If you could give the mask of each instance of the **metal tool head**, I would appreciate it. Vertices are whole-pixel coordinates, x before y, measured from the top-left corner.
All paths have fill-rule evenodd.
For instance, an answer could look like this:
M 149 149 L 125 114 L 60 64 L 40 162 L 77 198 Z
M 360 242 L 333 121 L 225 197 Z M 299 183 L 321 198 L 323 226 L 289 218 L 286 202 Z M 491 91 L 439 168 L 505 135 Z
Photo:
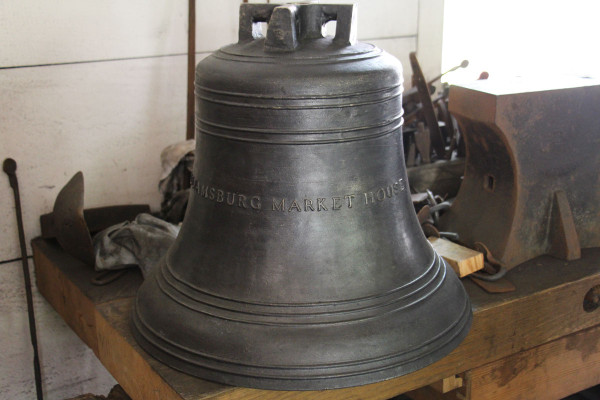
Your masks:
M 17 167 L 15 160 L 11 158 L 8 158 L 4 160 L 3 165 L 3 170 L 6 174 L 11 175 L 15 174 Z
M 82 172 L 78 171 L 63 188 L 59 193 L 56 199 L 53 210 L 56 238 L 60 245 L 69 253 L 90 266 L 94 266 L 95 262 L 94 251 L 91 236 L 83 214 L 84 208 L 84 181 Z

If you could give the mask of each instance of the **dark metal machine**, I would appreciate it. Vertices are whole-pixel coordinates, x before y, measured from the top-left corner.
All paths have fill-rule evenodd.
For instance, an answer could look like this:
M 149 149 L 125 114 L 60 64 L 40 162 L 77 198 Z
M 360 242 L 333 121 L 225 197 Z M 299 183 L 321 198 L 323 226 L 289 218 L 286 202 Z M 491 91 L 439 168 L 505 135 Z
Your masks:
M 479 81 L 468 87 L 452 87 L 450 93 L 450 110 L 457 119 L 466 140 L 467 158 L 464 180 L 454 204 L 441 220 L 442 229 L 458 232 L 462 241 L 471 246 L 478 242 L 483 243 L 499 262 L 510 268 L 542 254 L 550 254 L 568 260 L 580 258 L 580 248 L 600 246 L 600 83 L 589 79 L 575 79 L 567 81 L 541 82 L 520 79 L 510 82 Z
M 172 367 L 211 380 L 236 385 L 270 389 L 303 390 L 335 388 L 365 384 L 405 374 L 435 362 L 456 347 L 467 334 L 471 320 L 471 305 L 458 278 L 433 250 L 422 233 L 411 202 L 404 165 L 401 133 L 402 115 L 402 75 L 400 62 L 376 47 L 355 41 L 354 7 L 350 5 L 297 5 L 243 4 L 240 11 L 239 43 L 225 47 L 200 62 L 196 72 L 196 159 L 189 207 L 178 240 L 139 290 L 133 315 L 133 333 L 143 349 Z M 322 26 L 330 20 L 337 20 L 336 37 L 322 37 Z M 257 22 L 269 22 L 266 38 L 260 36 Z

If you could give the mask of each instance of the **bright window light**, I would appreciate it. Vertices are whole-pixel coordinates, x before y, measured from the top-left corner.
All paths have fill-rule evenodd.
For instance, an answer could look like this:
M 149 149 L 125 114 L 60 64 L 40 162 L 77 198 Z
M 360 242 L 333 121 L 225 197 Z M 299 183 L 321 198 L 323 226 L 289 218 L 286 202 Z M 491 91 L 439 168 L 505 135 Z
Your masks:
M 522 76 L 580 76 L 600 78 L 600 0 L 445 0 L 442 64 L 442 70 L 446 71 L 465 59 L 469 59 L 469 66 L 447 75 L 444 80 L 454 83 L 476 80 L 482 71 L 488 71 L 490 78 Z

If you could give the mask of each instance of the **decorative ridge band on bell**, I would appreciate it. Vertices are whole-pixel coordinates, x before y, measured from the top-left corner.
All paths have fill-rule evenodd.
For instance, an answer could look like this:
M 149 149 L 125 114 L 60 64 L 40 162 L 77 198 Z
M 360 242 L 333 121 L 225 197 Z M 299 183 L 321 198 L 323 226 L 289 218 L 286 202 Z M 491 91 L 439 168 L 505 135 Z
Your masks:
M 279 325 L 302 325 L 358 321 L 379 316 L 386 313 L 399 311 L 426 299 L 431 296 L 440 288 L 447 272 L 442 261 L 438 256 L 427 270 L 417 279 L 391 291 L 364 298 L 318 303 L 304 303 L 300 304 L 288 303 L 251 303 L 229 298 L 224 298 L 204 291 L 202 287 L 193 286 L 177 277 L 169 266 L 164 267 L 156 277 L 159 288 L 168 296 L 191 310 L 226 320 L 253 323 Z M 294 309 L 294 314 L 290 313 L 290 309 Z
M 472 322 L 471 305 L 459 279 L 433 250 L 420 229 L 409 194 L 402 150 L 402 69 L 397 59 L 371 45 L 355 41 L 355 6 L 340 5 L 299 5 L 243 4 L 240 9 L 240 40 L 199 62 L 196 72 L 196 124 L 197 148 L 188 209 L 178 239 L 139 290 L 133 314 L 133 332 L 140 345 L 152 355 L 172 367 L 197 376 L 228 384 L 279 390 L 313 390 L 362 385 L 409 373 L 444 357 L 464 339 Z M 336 37 L 322 37 L 321 28 L 328 20 L 337 20 Z M 256 22 L 268 22 L 267 38 L 259 36 Z
M 205 134 L 250 142 L 294 144 L 326 143 L 357 140 L 380 136 L 396 131 L 403 124 L 401 102 L 401 97 L 403 88 L 401 84 L 392 87 L 366 92 L 358 92 L 316 97 L 274 97 L 254 96 L 222 91 L 216 92 L 196 84 L 196 98 L 202 105 L 196 114 L 195 123 L 201 133 Z M 320 125 L 308 126 L 305 119 L 301 126 L 290 126 L 289 115 L 282 115 L 280 120 L 273 111 L 288 110 L 288 114 L 312 112 L 314 117 L 321 112 L 324 119 L 328 114 L 333 125 L 324 127 Z M 238 126 L 229 121 L 213 120 L 211 116 L 227 114 L 232 107 L 250 110 L 255 114 L 257 124 L 253 126 L 246 121 Z M 343 112 L 347 110 L 373 117 L 360 119 L 361 125 L 356 125 L 354 120 L 348 118 Z M 269 121 L 269 127 L 260 126 L 260 122 L 263 118 Z M 386 110 L 394 110 L 395 114 L 386 115 Z M 317 122 L 323 118 L 316 118 Z M 385 114 L 385 119 L 380 118 Z

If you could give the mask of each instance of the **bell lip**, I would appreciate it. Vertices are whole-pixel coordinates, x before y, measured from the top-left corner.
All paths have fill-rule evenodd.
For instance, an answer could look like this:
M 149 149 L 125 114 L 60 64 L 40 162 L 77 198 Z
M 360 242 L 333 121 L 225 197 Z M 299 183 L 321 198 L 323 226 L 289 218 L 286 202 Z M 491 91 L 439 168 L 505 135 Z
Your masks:
M 456 285 L 456 302 L 465 302 L 461 311 L 456 310 L 450 323 L 438 330 L 425 342 L 403 348 L 386 348 L 385 342 L 380 342 L 388 352 L 373 358 L 358 358 L 350 361 L 327 364 L 285 365 L 252 364 L 223 358 L 219 356 L 204 355 L 200 350 L 187 348 L 182 344 L 174 342 L 152 328 L 138 314 L 140 310 L 136 299 L 132 313 L 131 324 L 134 337 L 141 347 L 155 358 L 173 368 L 193 376 L 230 385 L 272 390 L 314 390 L 335 389 L 363 385 L 390 379 L 413 372 L 443 358 L 458 346 L 468 333 L 472 322 L 471 303 L 461 283 L 443 260 L 442 268 L 446 270 L 443 286 Z
M 133 335 L 138 344 L 152 357 L 172 368 L 181 372 L 203 379 L 227 385 L 268 390 L 305 391 L 339 389 L 367 385 L 396 378 L 411 373 L 428 366 L 440 360 L 456 349 L 469 333 L 473 319 L 470 301 L 467 296 L 465 307 L 457 325 L 458 329 L 452 331 L 450 337 L 444 337 L 438 341 L 438 346 L 431 351 L 419 354 L 401 363 L 382 368 L 364 371 L 358 371 L 341 376 L 327 376 L 306 378 L 301 376 L 280 377 L 276 378 L 257 375 L 253 376 L 237 373 L 227 372 L 205 367 L 186 361 L 182 358 L 170 354 L 148 341 L 136 322 L 136 308 L 133 309 L 131 322 Z M 265 373 L 271 372 L 271 368 L 264 368 Z M 236 364 L 231 364 L 234 368 Z

